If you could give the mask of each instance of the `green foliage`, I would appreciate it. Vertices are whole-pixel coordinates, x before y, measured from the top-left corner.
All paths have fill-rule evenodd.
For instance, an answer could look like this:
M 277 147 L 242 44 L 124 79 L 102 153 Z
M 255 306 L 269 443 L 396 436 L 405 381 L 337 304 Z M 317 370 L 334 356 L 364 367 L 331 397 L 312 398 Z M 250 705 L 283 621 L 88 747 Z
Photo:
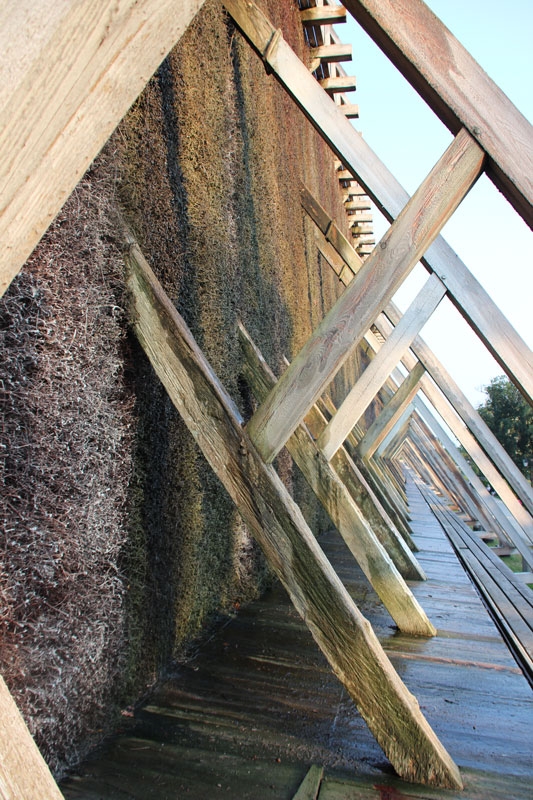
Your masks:
M 480 415 L 520 470 L 528 479 L 533 465 L 533 409 L 527 402 L 515 386 L 504 376 L 500 376 L 493 379 L 489 385 L 484 388 L 488 399 L 478 407 Z

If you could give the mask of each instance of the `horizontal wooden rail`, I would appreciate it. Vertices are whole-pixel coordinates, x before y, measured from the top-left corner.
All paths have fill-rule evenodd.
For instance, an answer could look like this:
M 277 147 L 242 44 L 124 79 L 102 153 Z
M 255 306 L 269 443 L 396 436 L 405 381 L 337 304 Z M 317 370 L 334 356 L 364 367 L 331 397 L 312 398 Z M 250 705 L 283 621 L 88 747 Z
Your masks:
M 344 5 L 454 134 L 462 127 L 466 127 L 488 155 L 487 173 L 529 226 L 533 228 L 533 127 L 422 0 L 349 0 Z
M 13 3 L 4 3 L 0 31 L 0 184 L 2 191 L 0 210 L 0 296 L 2 295 L 99 151 L 159 65 L 184 32 L 205 0 L 120 0 L 93 0 L 87 3 L 76 0 L 19 0 Z
M 462 782 L 457 768 L 421 713 L 416 701 L 398 677 L 371 628 L 357 608 L 324 555 L 301 513 L 272 467 L 265 464 L 243 426 L 239 412 L 221 385 L 181 317 L 168 299 L 136 245 L 131 246 L 127 260 L 129 272 L 128 287 L 132 297 L 131 314 L 134 331 L 169 395 L 208 461 L 232 498 L 249 529 L 254 535 L 321 649 L 398 773 L 406 779 L 452 787 L 462 787 Z

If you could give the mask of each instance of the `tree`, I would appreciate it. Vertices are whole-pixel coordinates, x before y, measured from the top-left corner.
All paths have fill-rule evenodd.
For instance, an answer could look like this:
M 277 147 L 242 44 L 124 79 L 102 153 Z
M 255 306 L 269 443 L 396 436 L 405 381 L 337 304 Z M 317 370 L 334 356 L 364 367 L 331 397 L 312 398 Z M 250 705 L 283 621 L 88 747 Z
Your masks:
M 533 464 L 533 409 L 527 402 L 516 387 L 504 376 L 500 376 L 491 380 L 490 384 L 484 387 L 488 399 L 478 407 L 480 415 L 502 445 L 519 469 L 529 478 Z

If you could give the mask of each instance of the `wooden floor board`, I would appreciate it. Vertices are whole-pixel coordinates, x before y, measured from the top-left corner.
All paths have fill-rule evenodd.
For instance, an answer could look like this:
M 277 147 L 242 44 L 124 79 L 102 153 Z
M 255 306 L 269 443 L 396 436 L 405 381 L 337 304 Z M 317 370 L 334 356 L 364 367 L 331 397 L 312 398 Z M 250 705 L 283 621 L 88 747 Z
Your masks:
M 429 580 L 410 584 L 416 597 L 439 630 L 432 640 L 400 634 L 337 533 L 322 536 L 321 543 L 374 629 L 406 685 L 417 698 L 426 717 L 462 770 L 466 789 L 461 793 L 427 789 L 400 782 L 340 683 L 336 679 L 279 585 L 220 627 L 187 664 L 181 665 L 137 713 L 131 732 L 122 734 L 100 753 L 83 764 L 61 787 L 67 800 L 131 800 L 155 798 L 169 800 L 182 796 L 197 800 L 221 794 L 237 798 L 285 798 L 291 800 L 312 762 L 326 767 L 318 800 L 400 797 L 406 799 L 529 800 L 533 781 L 533 694 L 444 535 L 443 530 L 414 486 L 408 487 L 414 537 L 421 551 L 417 554 Z

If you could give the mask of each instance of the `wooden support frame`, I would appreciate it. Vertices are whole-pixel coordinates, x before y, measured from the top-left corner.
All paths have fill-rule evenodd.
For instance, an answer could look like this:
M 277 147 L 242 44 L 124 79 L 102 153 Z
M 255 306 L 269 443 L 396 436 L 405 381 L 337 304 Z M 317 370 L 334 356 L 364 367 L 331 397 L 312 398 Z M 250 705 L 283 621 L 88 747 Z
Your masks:
M 287 449 L 333 522 L 371 584 L 401 631 L 415 635 L 435 636 L 435 629 L 405 583 L 402 576 L 420 580 L 423 574 L 411 553 L 400 540 L 393 542 L 389 552 L 376 536 L 352 497 L 333 468 L 318 450 L 306 425 L 300 425 L 287 443 Z M 267 394 L 276 380 L 244 327 L 239 325 L 239 337 L 245 356 L 244 374 L 258 400 Z M 398 569 L 394 564 L 399 561 Z
M 454 135 L 464 126 L 468 129 L 488 155 L 487 173 L 528 225 L 533 228 L 533 129 L 526 119 L 422 0 L 348 0 L 345 4 L 350 13 L 386 54 Z
M 418 336 L 413 340 L 412 347 L 413 352 L 418 359 L 422 361 L 431 377 L 481 446 L 494 465 L 511 487 L 530 514 L 533 514 L 533 489 L 478 413 L 449 373 L 435 356 L 422 338 Z M 385 310 L 385 315 L 393 325 L 399 324 L 401 316 L 397 308 L 391 302 Z M 386 335 L 387 328 L 383 326 L 382 321 L 378 319 L 375 324 L 381 332 Z
M 433 313 L 447 292 L 438 276 L 432 275 L 417 295 L 376 356 L 372 360 L 350 391 L 318 441 L 318 445 L 329 460 L 342 443 L 355 423 L 360 418 L 391 372 L 401 359 L 414 338 Z
M 411 345 L 413 352 L 426 368 L 428 375 L 422 378 L 422 388 L 427 398 L 446 422 L 478 466 L 501 495 L 517 522 L 526 532 L 530 530 L 531 520 L 528 510 L 532 501 L 532 490 L 465 396 L 460 388 L 420 337 L 416 335 Z M 345 285 L 350 284 L 362 265 L 362 261 L 336 226 L 304 186 L 301 190 L 302 205 L 321 231 L 327 231 L 327 243 L 317 240 L 320 251 Z M 381 316 L 376 318 L 375 324 L 380 333 L 386 338 L 391 334 L 393 322 L 399 324 L 403 316 L 392 302 L 385 305 L 385 313 L 390 323 Z M 492 501 L 492 512 L 503 534 L 507 536 L 511 524 L 512 536 L 523 540 L 523 531 L 506 518 Z M 496 463 L 501 467 L 510 485 L 526 507 L 520 503 L 485 452 L 497 455 Z M 403 361 L 407 369 L 412 369 L 417 360 L 407 352 Z M 463 427 L 448 406 L 447 400 L 467 427 Z M 521 554 L 529 563 L 531 556 L 526 549 Z M 479 446 L 477 439 L 482 442 L 484 449 Z M 475 432 L 475 436 L 470 433 L 470 426 Z M 518 547 L 525 547 L 522 540 Z
M 336 374 L 380 311 L 432 242 L 479 176 L 483 160 L 480 148 L 465 131 L 461 131 L 413 196 L 355 278 L 309 339 L 248 424 L 249 433 L 265 460 L 271 462 L 310 408 Z
M 17 0 L 3 16 L 0 32 L 0 182 L 2 186 L 2 213 L 0 217 L 0 296 L 2 295 L 105 142 L 169 51 L 179 40 L 205 0 L 120 0 L 93 0 L 89 2 L 74 0 Z
M 268 54 L 268 63 L 271 71 L 297 103 L 343 164 L 348 179 L 357 176 L 358 181 L 388 219 L 394 220 L 406 205 L 408 194 L 321 88 L 281 36 Z M 533 405 L 533 353 L 523 341 L 487 293 L 444 239 L 439 235 L 421 260 L 429 271 L 437 274 L 445 285 L 451 300 L 509 377 L 529 401 Z M 261 55 L 265 52 L 274 32 L 274 27 L 251 0 L 224 0 L 224 4 L 243 33 Z
M 382 410 L 359 444 L 358 451 L 362 458 L 370 458 L 385 439 L 396 423 L 419 389 L 421 380 L 425 373 L 424 367 L 419 361 L 402 383 L 387 405 Z
M 462 455 L 446 433 L 436 418 L 417 397 L 415 401 L 415 407 L 420 418 L 424 425 L 429 437 L 435 437 L 437 442 L 441 445 L 448 460 L 450 470 L 456 470 L 457 480 L 461 482 L 463 489 L 463 496 L 470 498 L 472 504 L 470 512 L 473 519 L 477 519 L 486 531 L 495 531 L 497 536 L 500 529 L 499 524 L 492 514 L 486 502 L 487 498 L 494 500 Z
M 272 467 L 265 464 L 243 426 L 239 413 L 213 372 L 184 322 L 164 293 L 137 246 L 132 244 L 126 261 L 129 270 L 128 287 L 132 297 L 131 312 L 134 331 L 175 405 L 202 451 L 234 501 L 249 528 L 257 539 L 312 634 L 396 770 L 404 779 L 454 788 L 463 787 L 459 771 L 421 713 L 417 703 L 396 674 L 367 621 L 363 618 L 325 557 L 298 509 Z
M 364 463 L 356 464 L 344 446 L 338 450 L 331 462 L 336 472 L 362 511 L 372 528 L 395 562 L 403 577 L 408 577 L 397 554 L 393 556 L 396 541 L 404 541 L 412 552 L 416 552 L 417 548 L 412 538 L 409 526 L 403 515 L 399 513 L 388 496 L 384 495 L 382 488 L 374 484 Z M 327 417 L 321 409 L 326 405 L 321 399 L 305 418 L 305 423 L 316 440 L 327 423 Z M 355 455 L 357 448 L 357 442 L 354 437 L 350 436 L 347 443 Z M 328 416 L 334 407 L 330 399 L 324 409 Z M 416 579 L 425 579 L 423 572 L 418 572 Z M 421 570 L 417 561 L 416 570 Z

